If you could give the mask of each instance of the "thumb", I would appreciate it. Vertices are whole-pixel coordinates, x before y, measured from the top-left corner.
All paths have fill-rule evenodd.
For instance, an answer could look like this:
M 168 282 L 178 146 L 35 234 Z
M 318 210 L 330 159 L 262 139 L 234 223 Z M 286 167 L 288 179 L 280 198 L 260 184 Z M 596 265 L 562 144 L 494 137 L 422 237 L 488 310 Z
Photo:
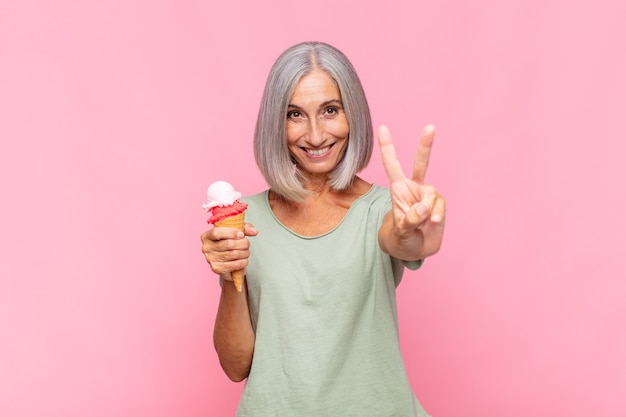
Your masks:
M 258 230 L 251 224 L 249 223 L 245 223 L 244 230 L 244 234 L 247 236 L 255 236 L 258 234 Z

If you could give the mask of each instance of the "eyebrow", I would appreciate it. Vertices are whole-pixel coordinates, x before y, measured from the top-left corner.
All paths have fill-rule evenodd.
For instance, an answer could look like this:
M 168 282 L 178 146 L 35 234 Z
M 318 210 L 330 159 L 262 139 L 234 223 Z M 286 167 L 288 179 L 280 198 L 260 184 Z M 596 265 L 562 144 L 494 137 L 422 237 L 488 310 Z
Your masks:
M 337 99 L 331 99 L 321 103 L 320 107 L 325 107 L 332 104 L 338 104 L 342 106 L 342 104 L 341 100 Z M 287 105 L 290 108 L 301 109 L 301 107 L 291 103 Z

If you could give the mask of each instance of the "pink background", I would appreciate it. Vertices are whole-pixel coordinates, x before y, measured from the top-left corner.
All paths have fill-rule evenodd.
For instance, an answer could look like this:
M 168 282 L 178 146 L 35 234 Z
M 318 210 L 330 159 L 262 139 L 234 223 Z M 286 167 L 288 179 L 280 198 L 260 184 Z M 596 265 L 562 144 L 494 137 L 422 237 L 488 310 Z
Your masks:
M 269 2 L 142 0 L 83 1 L 3 0 L 0 6 L 0 189 L 3 195 L 0 236 L 0 413 L 3 417 L 232 416 L 242 385 L 231 383 L 221 372 L 210 340 L 219 288 L 200 252 L 199 234 L 207 227 L 201 206 L 208 183 L 227 178 L 248 195 L 266 187 L 253 161 L 251 139 L 263 83 L 272 62 L 288 45 L 310 38 L 329 42 L 343 50 L 357 66 L 370 101 L 375 125 L 388 124 L 407 172 L 423 125 L 432 121 L 439 128 L 428 178 L 449 200 L 447 236 L 441 252 L 416 273 L 408 273 L 399 291 L 402 342 L 411 383 L 425 408 L 435 416 L 626 416 L 626 281 L 621 262 L 625 243 L 626 113 L 625 7 L 621 1 L 530 0 Z M 387 185 L 377 150 L 364 178 Z

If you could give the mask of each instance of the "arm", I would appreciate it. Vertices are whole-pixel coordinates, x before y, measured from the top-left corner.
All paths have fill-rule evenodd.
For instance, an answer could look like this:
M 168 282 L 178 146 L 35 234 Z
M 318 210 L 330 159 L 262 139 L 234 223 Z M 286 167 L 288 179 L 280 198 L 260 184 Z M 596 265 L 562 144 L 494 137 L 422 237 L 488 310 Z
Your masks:
M 255 341 L 249 310 L 246 284 L 242 292 L 238 292 L 232 282 L 231 272 L 236 270 L 243 269 L 247 266 L 249 254 L 249 242 L 244 235 L 255 236 L 258 232 L 246 223 L 245 234 L 235 229 L 219 227 L 210 230 L 202 234 L 202 250 L 213 271 L 221 277 L 223 285 L 213 335 L 214 345 L 222 367 L 227 376 L 232 380 L 238 382 L 248 377 L 252 361 Z
M 439 194 L 433 186 L 424 184 L 425 175 L 428 164 L 434 137 L 434 127 L 429 125 L 423 131 L 415 160 L 411 178 L 406 178 L 397 159 L 389 131 L 386 127 L 382 126 L 379 131 L 379 141 L 384 167 L 390 181 L 392 208 L 386 215 L 378 235 L 379 245 L 384 252 L 398 259 L 409 261 L 421 259 L 434 254 L 438 251 L 442 243 L 445 220 L 445 199 Z
M 235 286 L 224 280 L 213 335 L 214 345 L 222 367 L 227 376 L 236 383 L 248 377 L 252 361 L 255 341 L 255 337 L 251 322 L 247 298 L 247 289 L 245 285 L 243 292 L 237 292 Z

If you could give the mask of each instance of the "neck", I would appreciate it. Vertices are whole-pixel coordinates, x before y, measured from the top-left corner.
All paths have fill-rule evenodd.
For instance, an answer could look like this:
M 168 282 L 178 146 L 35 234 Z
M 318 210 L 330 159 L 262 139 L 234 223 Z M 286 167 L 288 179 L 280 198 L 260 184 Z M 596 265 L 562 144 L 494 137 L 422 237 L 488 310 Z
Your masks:
M 321 194 L 326 193 L 332 191 L 332 189 L 329 184 L 327 176 L 310 176 L 306 177 L 303 177 L 302 182 L 303 187 L 308 191 L 314 194 Z
M 304 188 L 311 193 L 307 200 L 313 199 L 314 200 L 325 197 L 338 198 L 342 199 L 347 195 L 357 194 L 359 195 L 364 193 L 369 189 L 369 185 L 358 177 L 355 176 L 351 184 L 346 189 L 340 190 L 336 190 L 331 187 L 326 176 L 321 177 L 306 177 L 302 182 Z

